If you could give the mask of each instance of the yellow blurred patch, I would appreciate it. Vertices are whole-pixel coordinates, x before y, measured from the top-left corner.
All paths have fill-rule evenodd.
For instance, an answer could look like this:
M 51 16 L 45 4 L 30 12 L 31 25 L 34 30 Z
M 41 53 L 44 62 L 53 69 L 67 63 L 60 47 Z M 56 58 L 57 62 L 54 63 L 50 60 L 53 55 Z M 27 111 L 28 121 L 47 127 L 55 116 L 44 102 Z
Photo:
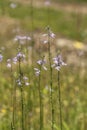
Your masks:
M 63 101 L 64 106 L 68 107 L 66 106 L 68 106 L 68 101 L 66 100 Z
M 72 77 L 70 77 L 68 78 L 70 83 L 73 83 L 74 82 L 74 78 Z
M 5 114 L 6 113 L 6 109 L 2 109 L 1 112 L 1 113 Z
M 77 49 L 83 49 L 84 47 L 83 43 L 78 41 L 74 42 L 74 47 Z

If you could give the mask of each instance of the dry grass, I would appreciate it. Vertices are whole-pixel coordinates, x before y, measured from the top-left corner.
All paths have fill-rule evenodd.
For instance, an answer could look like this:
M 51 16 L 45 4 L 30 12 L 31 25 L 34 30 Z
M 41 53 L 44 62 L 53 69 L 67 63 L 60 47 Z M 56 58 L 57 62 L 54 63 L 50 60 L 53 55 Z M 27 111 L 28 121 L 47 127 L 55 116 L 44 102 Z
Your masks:
M 1 29 L 0 34 L 3 35 L 7 32 L 8 29 L 15 25 L 16 22 L 17 24 L 17 20 L 16 20 L 12 18 L 7 16 L 2 16 L 4 17 L 0 16 L 0 31 Z

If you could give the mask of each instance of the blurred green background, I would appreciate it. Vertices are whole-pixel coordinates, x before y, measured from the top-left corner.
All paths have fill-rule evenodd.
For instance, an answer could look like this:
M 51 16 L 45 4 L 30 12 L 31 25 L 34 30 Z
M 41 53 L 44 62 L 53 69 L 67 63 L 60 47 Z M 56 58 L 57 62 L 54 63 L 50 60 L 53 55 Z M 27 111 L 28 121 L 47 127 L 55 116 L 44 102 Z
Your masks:
M 66 68 L 62 69 L 61 74 L 61 83 L 63 114 L 63 124 L 64 130 L 86 130 L 87 124 L 87 0 L 51 0 L 50 6 L 45 5 L 46 0 L 33 0 L 33 6 L 31 6 L 31 0 L 0 0 L 0 49 L 3 56 L 4 57 L 3 62 L 0 63 L 0 130 L 6 130 L 10 129 L 11 114 L 10 114 L 12 110 L 11 105 L 11 80 L 10 71 L 6 67 L 6 60 L 13 57 L 17 51 L 16 46 L 13 39 L 17 35 L 32 35 L 32 31 L 35 38 L 36 43 L 34 48 L 36 57 L 35 62 L 36 62 L 38 55 L 39 46 L 37 45 L 38 43 L 39 36 L 45 32 L 45 29 L 49 24 L 52 30 L 56 35 L 56 39 L 54 44 L 52 45 L 52 49 L 53 55 L 59 50 L 61 50 L 63 57 L 67 64 Z M 35 114 L 31 120 L 31 129 L 35 128 L 36 130 L 38 127 L 38 116 L 39 111 L 38 104 L 38 98 L 37 84 L 36 79 L 35 84 L 35 88 L 31 89 L 31 91 L 34 91 L 35 97 L 35 102 L 33 99 L 31 93 L 31 100 L 29 100 L 30 105 L 35 107 Z M 48 99 L 47 90 L 43 89 L 44 101 L 44 106 L 46 106 L 44 122 L 46 127 L 45 130 L 50 129 L 49 124 L 49 118 Z M 54 87 L 56 90 L 56 72 L 54 72 Z M 43 77 L 45 81 L 42 81 L 42 87 L 46 86 L 47 80 Z M 56 123 L 55 124 L 55 130 L 60 130 L 57 126 L 57 116 L 55 116 Z M 19 118 L 17 118 L 18 126 L 18 130 L 20 130 L 20 123 Z M 57 107 L 55 102 L 55 113 L 57 113 Z M 43 49 L 44 53 L 46 54 L 46 49 L 44 46 Z M 17 96 L 19 97 L 19 90 L 17 90 Z M 18 98 L 17 105 L 19 107 L 19 100 Z M 20 108 L 17 108 L 19 113 L 20 116 Z M 28 90 L 28 87 L 25 91 L 25 95 Z M 55 95 L 55 100 L 57 98 Z

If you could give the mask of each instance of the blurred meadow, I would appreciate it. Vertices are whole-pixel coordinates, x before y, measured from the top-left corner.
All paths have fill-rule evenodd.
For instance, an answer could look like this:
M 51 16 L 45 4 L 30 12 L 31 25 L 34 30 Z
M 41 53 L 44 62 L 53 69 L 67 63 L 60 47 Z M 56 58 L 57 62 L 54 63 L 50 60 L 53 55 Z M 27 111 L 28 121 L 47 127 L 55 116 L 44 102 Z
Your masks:
M 87 0 L 0 0 L 0 130 L 87 130 Z M 55 59 L 56 55 L 58 60 L 57 62 Z M 44 66 L 45 62 L 46 58 L 46 67 Z M 60 56 L 62 56 L 63 62 Z M 57 66 L 56 61 L 58 64 Z

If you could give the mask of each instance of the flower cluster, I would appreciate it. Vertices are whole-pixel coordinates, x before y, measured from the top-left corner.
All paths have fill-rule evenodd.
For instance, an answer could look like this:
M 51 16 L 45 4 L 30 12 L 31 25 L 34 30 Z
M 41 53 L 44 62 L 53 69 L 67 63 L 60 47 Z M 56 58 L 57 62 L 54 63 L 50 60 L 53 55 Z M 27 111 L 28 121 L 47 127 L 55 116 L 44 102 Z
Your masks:
M 26 41 L 30 41 L 31 39 L 31 37 L 27 36 L 23 36 L 17 35 L 14 39 L 14 41 L 18 41 L 20 45 L 21 44 L 22 45 L 26 43 Z
M 27 81 L 29 80 L 28 77 L 24 76 L 21 78 L 20 79 L 20 75 L 19 77 L 16 81 L 17 85 L 19 86 L 26 85 L 24 86 L 29 86 L 31 84 Z
M 62 57 L 61 55 L 58 55 L 54 58 L 53 59 L 54 65 L 53 63 L 52 67 L 55 67 L 56 70 L 60 71 L 61 66 L 66 66 L 67 64 L 63 62 Z
M 38 60 L 37 63 L 37 64 L 45 70 L 47 70 L 46 65 L 45 67 L 46 61 L 45 59 L 40 59 L 42 60 Z M 34 68 L 36 76 L 40 76 L 39 75 L 41 71 L 40 69 L 36 68 Z
M 42 35 L 42 40 L 43 38 L 42 42 L 43 44 L 47 44 L 48 42 L 48 37 L 52 39 L 54 39 L 56 35 L 53 33 L 49 27 L 47 27 L 47 33 Z
M 21 52 L 18 52 L 17 57 L 16 55 L 17 61 L 23 61 L 25 59 L 25 55 Z
M 40 70 L 38 68 L 34 68 L 35 72 L 35 75 L 38 76 L 40 75 Z
M 25 56 L 22 52 L 18 52 L 18 54 L 16 55 L 17 56 L 11 59 L 8 59 L 7 62 L 7 67 L 10 68 L 11 68 L 13 62 L 13 64 L 15 64 L 19 61 L 24 61 L 25 60 Z
M 8 59 L 7 62 L 7 67 L 10 68 L 12 67 L 12 63 L 11 59 Z

